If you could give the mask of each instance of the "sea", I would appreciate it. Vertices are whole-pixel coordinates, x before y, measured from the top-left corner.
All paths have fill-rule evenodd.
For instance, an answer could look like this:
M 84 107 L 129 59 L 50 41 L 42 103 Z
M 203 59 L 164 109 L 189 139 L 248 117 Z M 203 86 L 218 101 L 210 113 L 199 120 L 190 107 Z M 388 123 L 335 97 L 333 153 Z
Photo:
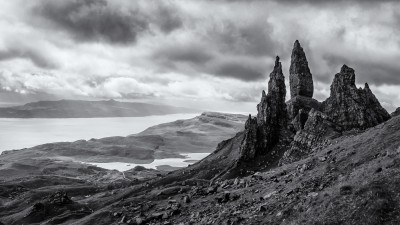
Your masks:
M 169 115 L 138 117 L 123 117 L 101 118 L 73 118 L 51 119 L 18 119 L 0 118 L 0 152 L 7 150 L 14 150 L 32 147 L 42 144 L 56 142 L 67 142 L 81 140 L 87 140 L 93 138 L 101 138 L 113 136 L 125 136 L 138 133 L 149 127 L 163 123 L 171 122 L 177 120 L 194 118 L 200 114 L 171 114 Z

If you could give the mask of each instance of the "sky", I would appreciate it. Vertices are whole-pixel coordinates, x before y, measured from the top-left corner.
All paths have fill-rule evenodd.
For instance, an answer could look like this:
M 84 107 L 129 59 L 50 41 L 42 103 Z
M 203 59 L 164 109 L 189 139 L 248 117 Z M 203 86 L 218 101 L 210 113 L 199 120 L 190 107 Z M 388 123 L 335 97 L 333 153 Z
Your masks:
M 373 1 L 369 0 L 275 0 L 134 0 L 0 0 L 0 103 L 5 104 L 17 104 L 39 100 L 76 99 L 114 99 L 124 101 L 135 101 L 200 108 L 207 110 L 238 112 L 255 112 L 262 90 L 267 88 L 267 81 L 277 54 L 281 58 L 289 96 L 288 82 L 291 51 L 295 40 L 299 40 L 305 50 L 314 80 L 314 98 L 322 102 L 329 96 L 332 79 L 344 63 L 356 70 L 356 84 L 362 88 L 366 82 L 385 108 L 390 112 L 400 105 L 400 2 L 388 0 Z

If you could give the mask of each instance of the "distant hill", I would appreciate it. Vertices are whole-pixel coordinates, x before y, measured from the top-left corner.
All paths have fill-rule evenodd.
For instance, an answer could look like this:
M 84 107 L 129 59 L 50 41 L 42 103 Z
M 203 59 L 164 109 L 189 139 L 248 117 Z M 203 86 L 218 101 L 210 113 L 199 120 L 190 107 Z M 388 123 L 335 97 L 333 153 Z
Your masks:
M 24 105 L 4 108 L 0 108 L 0 118 L 83 118 L 106 117 L 137 117 L 155 115 L 161 115 L 181 113 L 193 113 L 200 112 L 200 110 L 164 105 L 156 105 L 144 103 L 130 102 L 121 102 L 113 100 L 103 101 L 64 100 L 57 101 L 42 101 L 30 103 Z
M 151 127 L 140 133 L 124 137 L 117 136 L 98 139 L 82 140 L 71 142 L 63 142 L 46 144 L 18 151 L 4 151 L 0 158 L 0 181 L 2 177 L 2 163 L 8 160 L 12 162 L 17 159 L 20 163 L 34 159 L 34 161 L 55 159 L 60 160 L 71 160 L 89 162 L 116 162 L 139 163 L 151 163 L 154 159 L 175 158 L 184 157 L 179 153 L 208 153 L 215 149 L 220 142 L 243 130 L 245 121 L 247 117 L 242 115 L 211 112 L 206 112 L 191 119 L 183 120 L 178 120 L 173 122 L 161 124 Z

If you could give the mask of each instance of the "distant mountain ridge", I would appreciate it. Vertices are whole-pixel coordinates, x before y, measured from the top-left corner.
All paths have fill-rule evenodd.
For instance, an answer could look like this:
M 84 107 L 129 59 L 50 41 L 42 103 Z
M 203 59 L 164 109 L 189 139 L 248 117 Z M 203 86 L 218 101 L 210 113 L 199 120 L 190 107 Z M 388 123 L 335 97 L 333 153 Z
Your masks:
M 157 105 L 145 103 L 131 102 L 121 102 L 113 100 L 99 101 L 67 100 L 60 100 L 58 101 L 42 101 L 29 103 L 19 106 L 0 108 L 0 118 L 84 118 L 107 117 L 136 117 L 156 115 L 161 115 L 181 113 L 196 113 L 201 111 L 199 110 L 181 107 L 177 107 L 165 105 Z

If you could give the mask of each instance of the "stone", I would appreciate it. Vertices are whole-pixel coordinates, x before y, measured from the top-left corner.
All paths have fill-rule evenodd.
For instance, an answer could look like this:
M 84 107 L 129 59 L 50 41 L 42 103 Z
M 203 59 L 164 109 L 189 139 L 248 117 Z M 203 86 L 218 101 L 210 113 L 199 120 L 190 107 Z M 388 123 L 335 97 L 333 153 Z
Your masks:
M 241 154 L 241 158 L 244 160 L 249 160 L 253 159 L 256 155 L 257 141 L 257 133 L 258 129 L 257 118 L 252 118 L 250 114 L 249 117 L 245 124 L 245 132 L 243 141 L 241 145 L 241 149 L 242 153 Z
M 312 98 L 301 96 L 295 96 L 288 101 L 286 102 L 288 115 L 288 119 L 291 121 L 296 117 L 299 112 L 300 109 L 303 109 L 305 113 L 307 113 L 312 109 L 319 110 L 320 108 L 321 103 L 316 100 Z
M 190 203 L 191 201 L 191 200 L 189 196 L 185 196 L 183 200 L 184 203 Z
M 218 186 L 210 186 L 212 187 L 208 187 L 206 191 L 207 194 L 213 194 L 217 192 L 218 188 Z
M 291 144 L 290 149 L 285 152 L 281 160 L 281 163 L 285 164 L 293 162 L 301 159 L 308 155 L 312 149 L 318 145 L 324 145 L 328 143 L 333 139 L 341 135 L 341 128 L 331 121 L 331 119 L 325 114 L 316 110 L 312 109 L 309 113 L 306 121 L 304 125 L 303 129 L 297 132 L 292 143 Z
M 364 89 L 357 89 L 355 82 L 355 70 L 345 65 L 343 65 L 340 72 L 336 74 L 333 82 L 331 86 L 331 90 L 330 97 L 322 103 L 321 108 L 322 112 L 326 113 L 332 120 L 335 123 L 342 127 L 342 129 L 346 131 L 354 129 L 358 129 L 363 130 L 367 128 L 375 126 L 391 118 L 387 111 L 382 107 L 366 83 Z
M 312 75 L 308 66 L 308 62 L 305 53 L 298 40 L 296 40 L 293 48 L 291 57 L 290 74 L 289 80 L 290 84 L 290 88 L 291 98 L 298 96 L 303 96 L 312 98 L 313 96 L 314 88 L 313 84 Z
M 267 210 L 267 205 L 261 205 L 260 207 L 259 205 L 259 210 L 257 211 L 262 212 L 266 212 Z
M 261 101 L 257 106 L 258 113 L 256 118 L 249 117 L 246 122 L 245 135 L 240 148 L 240 158 L 245 161 L 249 161 L 253 159 L 258 155 L 264 155 L 272 150 L 279 141 L 281 131 L 287 127 L 287 112 L 285 100 L 286 95 L 285 78 L 282 72 L 282 66 L 277 55 L 274 68 L 270 75 L 270 79 L 268 85 L 268 91 L 267 95 L 263 90 Z
M 140 225 L 143 224 L 144 224 L 144 220 L 140 217 L 136 217 L 135 220 L 136 224 Z
M 263 196 L 264 201 L 265 200 L 268 199 L 277 193 L 278 192 L 275 191 L 271 192 Z

